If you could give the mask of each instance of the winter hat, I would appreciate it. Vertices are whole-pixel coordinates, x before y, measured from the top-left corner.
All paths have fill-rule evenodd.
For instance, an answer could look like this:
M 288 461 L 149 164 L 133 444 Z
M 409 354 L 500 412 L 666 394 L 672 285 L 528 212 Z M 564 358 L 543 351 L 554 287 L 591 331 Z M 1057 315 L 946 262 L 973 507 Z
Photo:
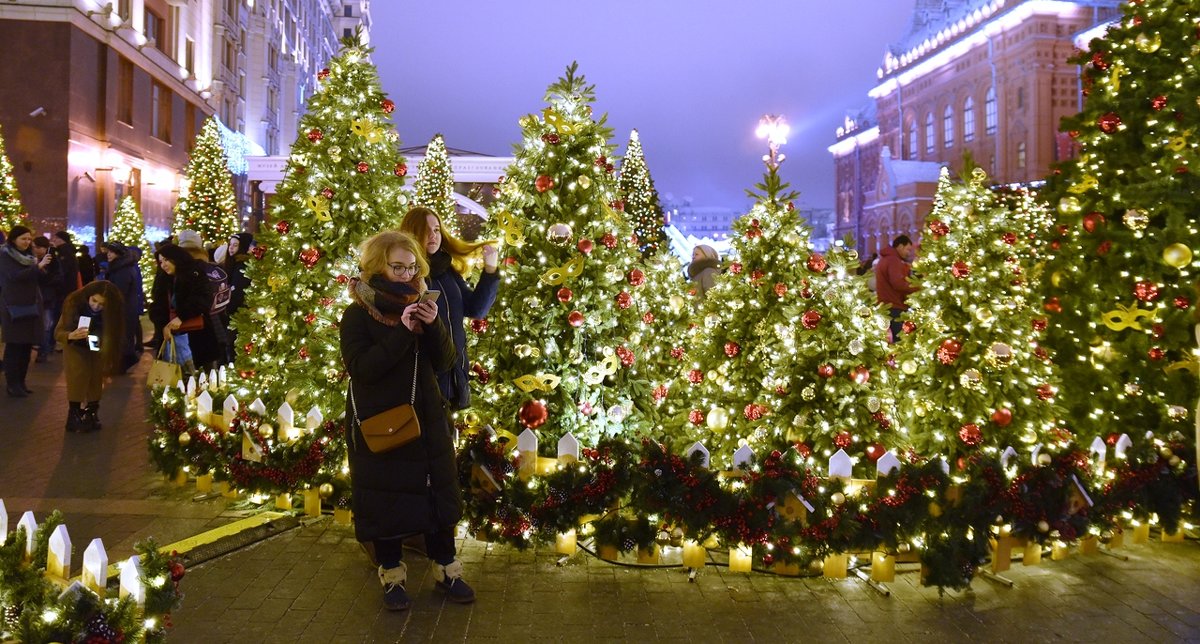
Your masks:
M 54 236 L 63 241 L 69 244 L 73 241 L 70 233 L 64 230 L 61 230 L 54 233 Z
M 701 244 L 694 247 L 699 249 L 704 257 L 704 258 L 712 260 L 719 260 L 719 254 L 712 246 Z
M 8 242 L 12 243 L 18 238 L 27 233 L 33 233 L 28 227 L 21 225 L 16 225 L 9 231 L 8 238 Z
M 108 250 L 119 256 L 124 256 L 128 251 L 128 247 L 116 241 L 106 240 L 102 245 L 102 249 Z
M 203 245 L 201 237 L 199 233 L 195 231 L 186 229 L 178 232 L 176 244 L 181 248 L 190 249 L 196 249 L 203 250 Z

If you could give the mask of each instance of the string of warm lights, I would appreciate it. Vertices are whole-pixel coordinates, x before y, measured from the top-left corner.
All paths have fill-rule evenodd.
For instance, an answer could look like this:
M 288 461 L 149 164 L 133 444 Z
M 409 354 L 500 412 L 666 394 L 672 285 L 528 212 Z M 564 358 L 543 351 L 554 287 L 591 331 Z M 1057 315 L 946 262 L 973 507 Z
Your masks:
M 186 190 L 181 191 L 180 197 L 176 204 L 173 232 L 177 233 L 186 229 L 198 232 L 205 243 L 216 245 L 224 242 L 242 229 L 233 188 L 232 179 L 222 142 L 220 126 L 215 117 L 209 117 L 195 141 L 185 173 Z

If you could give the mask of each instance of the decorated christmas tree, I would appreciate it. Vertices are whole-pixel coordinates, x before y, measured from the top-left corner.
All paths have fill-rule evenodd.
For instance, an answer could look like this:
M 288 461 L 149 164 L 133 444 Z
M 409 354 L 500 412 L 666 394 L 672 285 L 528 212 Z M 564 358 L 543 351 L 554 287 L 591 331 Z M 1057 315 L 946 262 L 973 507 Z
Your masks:
M 145 295 L 150 297 L 155 269 L 155 261 L 153 249 L 146 235 L 145 224 L 136 202 L 132 196 L 126 196 L 122 200 L 115 214 L 112 226 L 107 236 L 111 241 L 120 243 L 126 247 L 139 249 L 140 255 L 138 263 L 142 276 Z
M 241 230 L 232 181 L 221 139 L 220 125 L 215 117 L 209 117 L 197 138 L 185 171 L 187 189 L 176 204 L 173 231 L 188 229 L 198 232 L 206 244 L 218 245 Z
M 750 194 L 757 200 L 750 212 L 734 223 L 733 245 L 737 257 L 709 291 L 697 315 L 698 326 L 689 343 L 675 349 L 683 379 L 690 384 L 674 421 L 690 440 L 699 440 L 710 450 L 714 462 L 727 468 L 740 445 L 748 445 L 759 457 L 794 444 L 801 455 L 823 465 L 839 447 L 854 457 L 878 458 L 892 445 L 890 372 L 887 366 L 886 319 L 877 309 L 863 279 L 855 274 L 858 254 L 838 245 L 825 256 L 812 250 L 809 240 L 810 231 L 791 202 L 797 197 L 780 178 L 773 158 L 763 181 Z
M 269 222 L 256 236 L 255 261 L 246 265 L 250 286 L 246 305 L 232 318 L 239 337 L 236 365 L 247 381 L 244 388 L 275 406 L 288 399 L 297 410 L 315 404 L 325 411 L 340 410 L 345 390 L 336 324 L 349 301 L 346 284 L 357 272 L 357 246 L 369 236 L 393 226 L 409 200 L 401 188 L 408 168 L 395 151 L 398 138 L 390 119 L 395 104 L 382 94 L 376 69 L 368 62 L 369 49 L 347 40 L 340 55 L 318 74 L 319 90 L 310 99 L 289 159 L 284 181 L 279 184 Z
M 645 160 L 637 130 L 632 130 L 626 154 L 621 163 L 619 185 L 621 199 L 626 216 L 632 223 L 642 252 L 647 255 L 665 250 L 667 242 L 664 227 L 663 211 Z
M 11 230 L 13 226 L 23 224 L 27 217 L 22 206 L 20 196 L 13 173 L 13 167 L 6 153 L 5 142 L 2 131 L 0 131 L 0 230 L 7 231 Z
M 1120 433 L 1154 432 L 1161 439 L 1191 441 L 1200 372 L 1196 349 L 1198 263 L 1194 253 L 1200 246 L 1200 231 L 1196 223 L 1200 178 L 1197 173 L 1200 114 L 1195 99 L 1200 93 L 1200 76 L 1180 72 L 1194 65 L 1200 9 L 1196 3 L 1148 0 L 1123 4 L 1124 17 L 1073 61 L 1083 67 L 1084 111 L 1061 124 L 1079 147 L 1079 158 L 1059 165 L 1044 194 L 1057 213 L 1058 237 L 1053 240 L 1043 304 L 1050 320 L 1047 341 L 1057 352 L 1065 389 L 1062 401 L 1086 442 L 1098 437 L 1115 442 Z M 1150 448 L 1149 456 L 1158 457 L 1152 441 L 1134 440 Z
M 417 177 L 414 183 L 415 194 L 413 198 L 414 205 L 429 208 L 439 215 L 443 224 L 452 235 L 458 237 L 460 232 L 454 197 L 454 177 L 448 153 L 442 135 L 437 133 L 427 146 L 425 158 L 418 165 Z
M 477 357 L 474 410 L 481 421 L 517 434 L 527 427 L 538 431 L 541 447 L 552 454 L 559 437 L 570 432 L 586 446 L 605 436 L 630 436 L 650 430 L 638 405 L 650 402 L 651 383 L 638 371 L 644 344 L 651 341 L 656 331 L 655 319 L 646 316 L 649 301 L 661 296 L 647 283 L 645 271 L 637 266 L 638 253 L 631 229 L 615 209 L 616 187 L 606 116 L 593 121 L 594 86 L 587 85 L 573 63 L 559 80 L 548 88 L 542 113 L 520 118 L 524 142 L 517 146 L 515 163 L 509 167 L 491 214 L 507 248 L 503 249 L 505 278 L 490 319 L 471 323 L 475 339 L 469 355 Z
M 928 229 L 913 271 L 922 276 L 919 290 L 908 297 L 909 311 L 896 349 L 907 403 L 901 407 L 903 427 L 918 456 L 952 458 L 984 451 L 995 456 L 1008 447 L 1028 453 L 1034 446 L 1069 440 L 1069 433 L 1057 431 L 1059 414 L 1053 402 L 1060 386 L 1049 352 L 1041 345 L 1048 323 L 1036 300 L 1036 276 L 1029 274 L 1038 233 L 1046 234 L 1050 215 L 1029 198 L 1011 209 L 987 187 L 987 175 L 976 167 L 965 183 L 954 183 L 943 168 L 933 210 L 926 220 Z

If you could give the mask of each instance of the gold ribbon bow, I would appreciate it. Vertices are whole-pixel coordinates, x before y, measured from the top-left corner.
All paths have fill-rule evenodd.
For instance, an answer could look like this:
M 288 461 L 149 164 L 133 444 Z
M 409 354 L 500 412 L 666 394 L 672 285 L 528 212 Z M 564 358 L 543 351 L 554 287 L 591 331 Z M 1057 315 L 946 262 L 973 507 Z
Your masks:
M 330 211 L 330 202 L 322 196 L 318 196 L 314 195 L 307 198 L 307 204 L 308 208 L 314 211 L 319 221 L 326 222 L 331 220 Z
M 1094 175 L 1084 175 L 1079 183 L 1073 185 L 1068 188 L 1068 191 L 1075 194 L 1082 194 L 1098 186 L 1098 181 Z
M 557 388 L 561 381 L 561 377 L 551 374 L 539 373 L 522 375 L 514 380 L 514 384 L 523 392 L 528 393 L 539 390 L 549 392 Z
M 580 255 L 560 267 L 552 268 L 541 276 L 541 281 L 550 285 L 560 285 L 569 279 L 575 278 L 582 274 L 584 265 L 584 256 Z
M 523 229 L 516 217 L 507 211 L 500 211 L 497 216 L 497 226 L 503 234 L 503 237 L 506 244 L 519 247 L 524 244 L 525 238 L 523 234 Z
M 554 127 L 559 134 L 566 135 L 570 135 L 575 133 L 575 127 L 566 121 L 564 117 L 556 112 L 552 107 L 547 107 L 543 112 L 543 120 L 548 124 Z
M 1137 330 L 1143 330 L 1138 318 L 1146 318 L 1152 322 L 1156 319 L 1154 311 L 1118 305 L 1118 308 L 1102 314 L 1101 319 L 1105 326 L 1114 331 L 1120 331 L 1129 328 Z
M 1170 373 L 1181 370 L 1189 371 L 1195 377 L 1200 377 L 1200 363 L 1195 360 L 1186 360 L 1182 361 L 1179 361 L 1165 367 L 1164 370 L 1166 373 Z
M 351 125 L 352 131 L 357 135 L 364 138 L 371 143 L 377 143 L 382 141 L 383 135 L 378 126 L 368 119 L 355 119 Z
M 586 384 L 593 385 L 598 385 L 608 376 L 616 373 L 620 365 L 620 360 L 618 356 L 614 354 L 610 354 L 604 358 L 601 362 L 589 368 L 582 376 Z

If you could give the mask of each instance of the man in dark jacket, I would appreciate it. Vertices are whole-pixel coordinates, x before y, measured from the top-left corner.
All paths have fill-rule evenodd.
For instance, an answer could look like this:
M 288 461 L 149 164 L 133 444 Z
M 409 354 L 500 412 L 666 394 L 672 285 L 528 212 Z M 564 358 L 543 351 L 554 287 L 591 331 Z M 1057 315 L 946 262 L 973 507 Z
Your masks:
M 140 323 L 140 316 L 144 308 L 143 280 L 140 271 L 136 249 L 131 249 L 117 242 L 107 241 L 101 247 L 108 260 L 107 279 L 121 292 L 125 306 L 125 336 L 122 340 L 120 367 L 121 373 L 125 372 L 139 361 L 142 348 L 142 331 Z
M 913 259 L 913 243 L 907 235 L 900 235 L 894 239 L 891 247 L 884 248 L 881 252 L 879 261 L 875 268 L 877 300 L 889 305 L 891 318 L 890 328 L 892 343 L 899 340 L 903 323 L 899 318 L 908 308 L 906 302 L 907 296 L 920 289 L 907 281 L 911 268 L 908 262 Z
M 49 355 L 54 352 L 57 343 L 54 336 L 54 330 L 61 312 L 63 298 L 62 287 L 62 263 L 52 249 L 51 243 L 44 237 L 34 237 L 32 247 L 35 259 L 40 262 L 49 255 L 50 260 L 39 280 L 39 288 L 43 304 L 43 332 L 41 341 L 37 346 L 37 363 L 46 363 Z
M 90 253 L 90 248 L 86 245 L 79 245 L 77 248 L 76 256 L 81 285 L 86 285 L 95 279 L 96 273 L 96 265 L 94 260 Z

